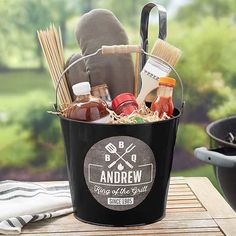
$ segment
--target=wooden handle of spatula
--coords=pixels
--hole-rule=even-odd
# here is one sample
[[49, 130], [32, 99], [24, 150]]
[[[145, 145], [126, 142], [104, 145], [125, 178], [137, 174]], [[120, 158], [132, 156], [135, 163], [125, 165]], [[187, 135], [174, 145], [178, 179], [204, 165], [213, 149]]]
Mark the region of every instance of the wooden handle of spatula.
[[141, 47], [138, 45], [119, 45], [105, 46], [106, 45], [102, 46], [102, 54], [124, 54], [136, 52], [141, 52]]

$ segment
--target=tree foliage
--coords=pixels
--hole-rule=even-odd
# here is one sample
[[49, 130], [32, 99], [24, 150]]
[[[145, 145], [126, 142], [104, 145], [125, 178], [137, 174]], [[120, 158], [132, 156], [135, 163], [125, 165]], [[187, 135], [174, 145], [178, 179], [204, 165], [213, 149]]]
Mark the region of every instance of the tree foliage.
[[203, 129], [197, 124], [191, 123], [187, 123], [189, 124], [182, 124], [179, 126], [177, 142], [176, 145], [180, 148], [184, 149], [186, 151], [191, 154], [195, 148], [202, 146], [206, 146], [208, 139], [207, 135]]
[[236, 1], [234, 0], [213, 0], [215, 1], [209, 0], [193, 0], [195, 1], [190, 1], [190, 3], [186, 5], [185, 5], [180, 9], [179, 10], [177, 15], [177, 19], [183, 21], [183, 22], [192, 24], [197, 25], [199, 21], [204, 20], [207, 16], [211, 16], [215, 18], [215, 19], [219, 19], [223, 17], [231, 17], [235, 16], [236, 8]]
[[[0, 3], [0, 38], [1, 42], [0, 47], [0, 67], [14, 67], [14, 62], [17, 61], [25, 67], [31, 66], [43, 68], [43, 64], [42, 55], [36, 35], [36, 31], [39, 29], [44, 29], [49, 26], [50, 23], [54, 23], [61, 28], [63, 40], [65, 45], [69, 44], [67, 37], [67, 22], [74, 17], [78, 17], [83, 14], [94, 8], [107, 8], [113, 11], [116, 16], [124, 23], [127, 25], [138, 27], [140, 19], [141, 6], [150, 1], [147, 0], [130, 0], [126, 1], [106, 0], [74, 0], [70, 1], [66, 0], [5, 0], [1, 0]], [[158, 3], [167, 5], [170, 0], [163, 0]]]
[[[139, 27], [141, 11], [143, 6], [152, 1], [146, 0], [140, 0], [138, 1], [136, 0], [120, 1], [114, 0], [101, 0], [97, 2], [98, 6], [107, 8], [111, 10], [121, 21], [128, 25], [132, 27]], [[157, 3], [163, 5], [164, 5], [166, 8], [171, 1], [169, 0], [161, 0], [155, 3]], [[157, 11], [156, 10], [155, 8], [152, 12], [153, 12]]]
[[[44, 29], [49, 26], [50, 23], [54, 23], [61, 28], [63, 36], [66, 36], [66, 23], [69, 18], [78, 13], [79, 9], [79, 5], [75, 1], [59, 0], [52, 0], [48, 1], [40, 0], [19, 0], [15, 1], [11, 0], [2, 0], [0, 3], [0, 13], [2, 17], [0, 19], [0, 36], [1, 44], [0, 48], [2, 52], [0, 56], [0, 65], [4, 66], [13, 67], [9, 63], [9, 57], [14, 57], [21, 60], [30, 61], [34, 60], [36, 65], [42, 67], [42, 55], [36, 35], [36, 31], [40, 29]], [[26, 66], [27, 64], [22, 63]]]
[[[31, 165], [41, 167], [45, 169], [51, 166], [54, 168], [58, 168], [64, 165], [63, 151], [62, 136], [60, 129], [59, 123], [55, 116], [52, 115], [45, 112], [47, 110], [45, 106], [43, 110], [42, 107], [36, 107], [33, 106], [24, 112], [24, 117], [28, 117], [21, 120], [21, 124], [22, 130], [26, 130], [29, 132], [28, 141], [31, 145], [33, 149], [34, 157], [31, 161]], [[53, 165], [56, 159], [57, 166]], [[48, 162], [50, 164], [48, 167]]]
[[[208, 17], [201, 21], [194, 27], [181, 23], [177, 23], [172, 25], [171, 31], [173, 35], [171, 42], [183, 51], [183, 55], [177, 67], [177, 69], [184, 80], [185, 94], [185, 98], [187, 101], [187, 108], [186, 110], [187, 120], [191, 120], [200, 121], [197, 117], [201, 117], [201, 120], [206, 120], [209, 110], [223, 105], [228, 98], [226, 95], [235, 92], [231, 89], [235, 86], [236, 70], [234, 59], [236, 52], [236, 25], [227, 19], [216, 19], [212, 17]], [[223, 91], [227, 89], [227, 93]]]

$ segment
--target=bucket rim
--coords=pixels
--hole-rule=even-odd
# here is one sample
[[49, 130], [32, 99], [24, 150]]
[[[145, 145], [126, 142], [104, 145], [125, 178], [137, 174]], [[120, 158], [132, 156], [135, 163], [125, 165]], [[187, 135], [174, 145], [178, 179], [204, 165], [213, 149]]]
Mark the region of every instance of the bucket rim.
[[178, 114], [168, 119], [164, 120], [157, 121], [145, 123], [137, 123], [133, 124], [129, 123], [125, 124], [118, 124], [100, 123], [95, 123], [83, 121], [74, 120], [66, 118], [61, 115], [57, 115], [60, 119], [61, 120], [65, 120], [70, 122], [82, 124], [86, 125], [99, 126], [124, 126], [140, 126], [140, 125], [144, 126], [155, 125], [161, 123], [166, 123], [180, 118], [182, 114], [181, 110], [177, 108], [174, 110], [178, 112]]

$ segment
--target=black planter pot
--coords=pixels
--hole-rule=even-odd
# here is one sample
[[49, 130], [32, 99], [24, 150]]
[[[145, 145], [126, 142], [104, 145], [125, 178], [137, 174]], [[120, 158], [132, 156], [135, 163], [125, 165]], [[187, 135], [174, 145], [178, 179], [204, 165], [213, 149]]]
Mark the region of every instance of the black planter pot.
[[195, 149], [194, 153], [197, 158], [205, 162], [213, 165], [214, 167], [216, 177], [223, 192], [226, 199], [233, 209], [236, 211], [236, 190], [235, 186], [236, 180], [236, 144], [227, 140], [229, 135], [229, 133], [236, 134], [236, 116], [232, 116], [224, 119], [219, 120], [208, 125], [206, 131], [210, 138], [210, 149], [203, 147]]

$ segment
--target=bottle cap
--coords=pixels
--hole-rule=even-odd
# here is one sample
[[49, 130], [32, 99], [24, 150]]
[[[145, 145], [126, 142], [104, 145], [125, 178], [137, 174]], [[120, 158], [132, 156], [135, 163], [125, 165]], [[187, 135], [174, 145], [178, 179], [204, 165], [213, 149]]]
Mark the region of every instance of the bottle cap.
[[73, 93], [77, 96], [90, 94], [91, 88], [91, 87], [89, 82], [80, 82], [82, 83], [78, 83], [72, 86]]
[[123, 93], [121, 94], [116, 96], [112, 101], [112, 109], [115, 110], [116, 110], [119, 105], [123, 103], [128, 101], [132, 101], [136, 102], [135, 96], [131, 93]]
[[176, 85], [176, 80], [170, 77], [160, 77], [159, 82], [159, 84], [162, 84], [173, 87]]

